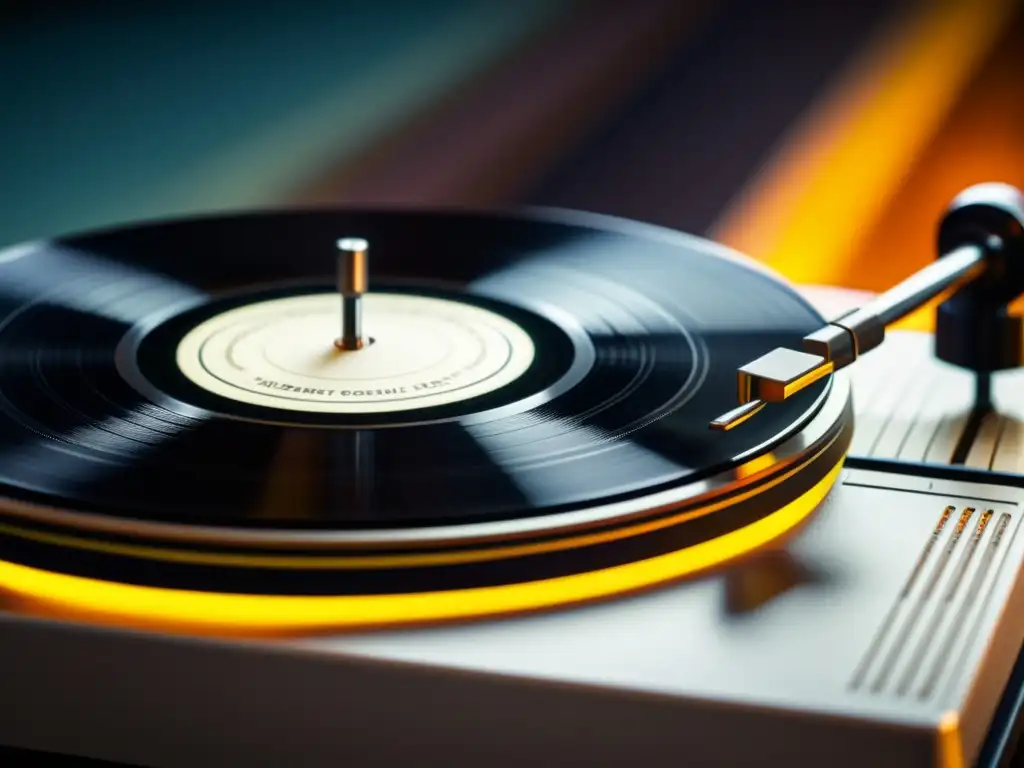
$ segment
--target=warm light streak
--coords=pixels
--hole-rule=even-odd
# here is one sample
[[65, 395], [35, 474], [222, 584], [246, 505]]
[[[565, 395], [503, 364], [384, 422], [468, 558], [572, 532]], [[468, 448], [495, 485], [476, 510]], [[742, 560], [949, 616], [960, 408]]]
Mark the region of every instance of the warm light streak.
[[778, 511], [746, 527], [692, 547], [632, 563], [581, 574], [502, 586], [415, 594], [396, 594], [365, 596], [286, 596], [234, 595], [137, 586], [61, 574], [0, 561], [0, 588], [19, 601], [21, 609], [40, 614], [135, 626], [217, 634], [289, 634], [325, 630], [433, 622], [505, 614], [563, 606], [628, 593], [703, 572], [781, 539], [812, 514], [834, 484], [842, 467], [841, 461], [811, 489]]
[[1011, 0], [980, 0], [968, 3], [929, 3], [885, 32], [853, 66], [829, 95], [805, 118], [772, 161], [723, 216], [712, 233], [717, 240], [766, 262], [794, 282], [832, 284], [847, 272], [859, 244], [883, 212], [909, 170], [936, 133], [972, 75], [977, 71], [1015, 5]]

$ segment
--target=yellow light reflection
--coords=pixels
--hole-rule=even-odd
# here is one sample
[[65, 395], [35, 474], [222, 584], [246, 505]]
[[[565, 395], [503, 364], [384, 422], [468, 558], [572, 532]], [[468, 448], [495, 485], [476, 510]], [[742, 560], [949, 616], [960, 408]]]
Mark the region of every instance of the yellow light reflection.
[[707, 571], [776, 541], [793, 530], [815, 510], [836, 481], [842, 466], [841, 461], [811, 489], [778, 511], [742, 529], [685, 549], [632, 563], [581, 574], [511, 585], [425, 593], [364, 596], [288, 596], [234, 595], [128, 585], [56, 573], [0, 561], [0, 587], [21, 602], [19, 607], [30, 613], [191, 633], [284, 635], [318, 631], [426, 623], [505, 614], [556, 607], [628, 593]]

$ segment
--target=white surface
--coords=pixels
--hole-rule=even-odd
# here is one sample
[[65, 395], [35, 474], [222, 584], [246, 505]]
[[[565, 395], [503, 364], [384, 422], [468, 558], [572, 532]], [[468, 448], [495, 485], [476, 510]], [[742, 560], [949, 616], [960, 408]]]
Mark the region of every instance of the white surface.
[[[948, 464], [968, 422], [974, 399], [974, 379], [972, 374], [934, 358], [932, 337], [926, 333], [889, 332], [883, 345], [863, 356], [851, 367], [857, 423], [850, 455], [919, 463]], [[967, 467], [1019, 474], [1024, 472], [1024, 371], [1004, 371], [993, 376], [994, 413], [985, 417], [964, 462]], [[828, 319], [868, 303], [875, 294], [825, 286], [800, 286], [801, 293]]]
[[[963, 605], [969, 582], [983, 560], [979, 553], [992, 538], [996, 524], [988, 524], [965, 571], [954, 577], [960, 559], [986, 510], [1011, 516], [1000, 547], [1007, 547], [1017, 527], [1019, 492], [987, 491], [1007, 503], [885, 491], [869, 487], [872, 475], [850, 471], [847, 476], [853, 483], [833, 495], [805, 532], [784, 555], [728, 570], [720, 575], [593, 607], [451, 628], [380, 633], [310, 642], [312, 646], [405, 661], [429, 661], [447, 666], [529, 676], [567, 683], [615, 686], [644, 691], [916, 723], [937, 722], [943, 713], [958, 709], [963, 692], [961, 672], [948, 657], [916, 659], [913, 651], [929, 628], [948, 647], [959, 647], [964, 627], [949, 624], [962, 607], [972, 620], [984, 604]], [[888, 633], [863, 686], [851, 691], [852, 680], [948, 504], [956, 507], [905, 602], [896, 628]], [[730, 607], [745, 591], [758, 592], [792, 577], [798, 582], [757, 606]], [[930, 674], [938, 674], [942, 681], [928, 696], [921, 695]], [[960, 539], [953, 538], [961, 516], [965, 521]], [[961, 586], [946, 603], [948, 588], [956, 582]], [[905, 678], [913, 695], [899, 694]], [[1015, 543], [1015, 558], [1019, 560], [1024, 540]], [[893, 641], [905, 632], [901, 651]], [[952, 549], [943, 565], [943, 551]]]
[[[937, 359], [932, 355], [932, 336], [911, 332], [893, 332], [882, 345], [851, 365], [856, 417], [856, 429], [850, 455], [903, 461], [948, 464], [967, 424], [974, 402], [974, 380], [972, 374]], [[1024, 472], [1024, 371], [1004, 371], [993, 376], [993, 402], [996, 410], [984, 420], [964, 463], [971, 468], [1017, 473]]]

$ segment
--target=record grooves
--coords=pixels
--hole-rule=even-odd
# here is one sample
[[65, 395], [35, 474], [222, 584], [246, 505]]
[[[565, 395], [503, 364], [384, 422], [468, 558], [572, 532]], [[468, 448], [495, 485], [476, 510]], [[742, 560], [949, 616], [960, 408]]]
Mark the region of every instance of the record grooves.
[[[706, 423], [735, 403], [735, 369], [764, 350], [796, 341], [822, 321], [815, 311], [771, 275], [704, 241], [596, 217], [550, 214], [534, 217], [467, 213], [338, 210], [205, 218], [153, 224], [30, 245], [0, 255], [0, 494], [0, 559], [17, 566], [124, 585], [250, 595], [363, 596], [450, 592], [556, 581], [701, 549], [748, 529], [767, 530], [772, 517], [827, 490], [849, 442], [849, 396], [844, 382], [823, 379], [735, 433], [712, 433]], [[334, 242], [351, 234], [370, 242], [370, 290], [360, 306], [372, 343], [353, 351], [337, 347], [339, 295], [329, 277], [335, 266]], [[750, 546], [762, 546], [786, 531], [773, 529]]]

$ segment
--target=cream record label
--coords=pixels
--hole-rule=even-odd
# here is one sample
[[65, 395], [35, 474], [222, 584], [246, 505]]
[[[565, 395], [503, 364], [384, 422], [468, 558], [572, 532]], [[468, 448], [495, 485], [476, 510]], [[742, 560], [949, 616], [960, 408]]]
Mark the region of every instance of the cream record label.
[[187, 334], [177, 348], [176, 361], [182, 372], [198, 386], [226, 398], [251, 405], [314, 413], [359, 414], [395, 412], [451, 404], [491, 393], [517, 380], [528, 370], [536, 355], [532, 339], [522, 328], [502, 316], [476, 306], [433, 297], [382, 293], [365, 296], [364, 323], [370, 340], [363, 349], [349, 351], [337, 348], [331, 340], [338, 334], [338, 295], [323, 293], [264, 301], [230, 310], [204, 322]]

